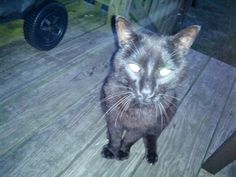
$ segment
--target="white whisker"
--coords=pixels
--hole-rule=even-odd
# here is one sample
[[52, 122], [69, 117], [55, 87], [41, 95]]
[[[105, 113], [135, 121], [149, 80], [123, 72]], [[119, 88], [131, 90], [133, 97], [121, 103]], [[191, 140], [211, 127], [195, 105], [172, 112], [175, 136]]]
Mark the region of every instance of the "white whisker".
[[[121, 108], [121, 110], [117, 117], [116, 116], [115, 123], [115, 127], [117, 123], [117, 120], [122, 119], [123, 113], [128, 109], [130, 102], [130, 101], [128, 98]], [[128, 104], [128, 108], [127, 106]]]
[[105, 117], [107, 113], [108, 113], [117, 107], [124, 101], [128, 98], [132, 96], [133, 95], [129, 95], [120, 99], [115, 103], [106, 111], [102, 117], [103, 119]]
[[175, 56], [175, 55], [179, 54], [179, 50], [175, 50], [171, 53], [171, 57]]
[[129, 95], [127, 94], [131, 95], [133, 93], [131, 92], [119, 92], [119, 93], [111, 95], [108, 96], [100, 100], [100, 102], [102, 102], [110, 100], [110, 99], [118, 97], [124, 95]]
[[160, 96], [164, 96], [172, 98], [177, 100], [180, 101], [180, 98], [166, 94], [159, 94]]
[[160, 106], [161, 106], [164, 112], [165, 118], [166, 116], [167, 122], [171, 121], [169, 119], [169, 117], [162, 103], [160, 101]]
[[162, 110], [160, 106], [160, 103], [158, 103], [158, 107], [160, 112], [161, 122], [161, 129], [163, 129], [163, 127], [164, 123]]
[[[167, 107], [169, 103], [170, 104], [172, 105], [176, 108], [177, 108], [177, 104], [175, 104], [164, 97], [163, 96], [163, 101], [165, 101], [167, 105]], [[167, 103], [168, 103], [168, 104], [167, 104]]]
[[156, 118], [158, 118], [158, 111], [156, 103], [154, 103], [155, 108]]
[[115, 127], [117, 123], [117, 121], [119, 118], [119, 117], [125, 106], [128, 101], [128, 99], [125, 99], [122, 103], [121, 107], [120, 108], [119, 110], [118, 108], [118, 112], [115, 119]]

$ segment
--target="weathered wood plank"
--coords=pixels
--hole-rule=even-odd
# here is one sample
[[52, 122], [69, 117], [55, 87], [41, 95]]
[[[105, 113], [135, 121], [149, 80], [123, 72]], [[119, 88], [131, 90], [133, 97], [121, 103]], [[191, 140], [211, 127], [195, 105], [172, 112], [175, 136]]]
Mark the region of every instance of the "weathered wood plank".
[[[221, 117], [217, 127], [214, 134], [213, 138], [209, 147], [209, 149], [206, 155], [205, 160], [213, 153], [214, 153], [219, 146], [235, 131], [236, 131], [236, 89], [236, 83], [235, 83], [228, 100], [225, 107], [224, 111]], [[215, 176], [220, 177], [230, 177], [236, 174], [236, 170], [235, 165], [236, 167], [236, 162], [232, 162], [234, 163], [230, 164], [225, 168], [221, 171], [216, 174]], [[203, 172], [201, 170], [200, 176]]]
[[[63, 173], [62, 177], [75, 176], [101, 176], [105, 177], [105, 176], [109, 177], [126, 176], [131, 176], [136, 168], [142, 160], [144, 155], [144, 149], [141, 141], [133, 147], [131, 151], [132, 152], [130, 157], [127, 161], [119, 162], [111, 160], [102, 159], [100, 153], [102, 147], [106, 141], [106, 136], [104, 132], [99, 139], [94, 142], [88, 149], [84, 151], [82, 155]], [[203, 69], [208, 61], [209, 57], [206, 56], [197, 52], [192, 51], [188, 56], [189, 66], [187, 72], [187, 79], [179, 86], [178, 91], [178, 98], [183, 98], [186, 93], [187, 93], [189, 89]], [[89, 168], [93, 163], [94, 168]], [[146, 168], [149, 168], [150, 164], [149, 166]]]
[[235, 160], [232, 164], [231, 166], [230, 164], [230, 169], [224, 169], [220, 172], [218, 173], [220, 174], [216, 174], [216, 177], [221, 177], [222, 172], [227, 171], [226, 175], [227, 174], [229, 174], [228, 177], [235, 177], [236, 171], [236, 163]]
[[[131, 174], [133, 169], [134, 169], [138, 160], [143, 157], [143, 155], [139, 150], [143, 144], [139, 143], [134, 145], [136, 146], [132, 148], [131, 156], [128, 160], [124, 161], [109, 160], [107, 159], [102, 158], [100, 154], [102, 148], [106, 142], [106, 134], [104, 130], [103, 133], [79, 156], [73, 164], [66, 169], [66, 171], [59, 177], [84, 177], [82, 176], [91, 177], [97, 176], [102, 177], [119, 177], [123, 176], [121, 177], [131, 176], [128, 174]], [[104, 124], [105, 126], [105, 122], [104, 120]]]
[[[209, 173], [203, 169], [202, 168], [198, 176], [199, 177], [213, 177], [215, 176]], [[224, 176], [227, 177], [229, 176]], [[222, 177], [224, 177], [223, 175]]]
[[236, 171], [236, 162], [233, 162], [233, 163], [227, 166], [219, 172], [217, 174], [213, 175], [209, 173], [203, 169], [202, 168], [198, 176], [199, 177], [235, 177]]
[[[95, 31], [88, 34], [84, 35], [69, 42], [63, 44], [56, 49], [45, 53], [41, 53], [33, 56], [27, 61], [17, 65], [18, 66], [4, 72], [0, 73], [0, 79], [1, 83], [0, 92], [0, 102], [1, 104], [15, 95], [20, 94], [23, 89], [27, 89], [29, 87], [33, 87], [52, 75], [57, 73], [69, 64], [78, 58], [79, 56], [84, 55], [88, 52], [93, 50], [90, 45], [93, 43], [95, 48], [98, 44], [106, 42], [108, 39], [108, 33], [104, 32], [105, 28], [100, 28]], [[54, 56], [52, 57], [48, 55]], [[96, 38], [96, 40], [93, 39]]]
[[[102, 84], [98, 84], [86, 97], [76, 103], [59, 116], [54, 123], [40, 130], [26, 142], [15, 151], [6, 154], [0, 158], [0, 164], [1, 168], [0, 173], [1, 177], [11, 177], [16, 176], [33, 177], [55, 176], [62, 171], [65, 167], [69, 165], [72, 160], [88, 146], [89, 142], [99, 134], [102, 129], [101, 120], [99, 120], [100, 115], [99, 108], [101, 107], [95, 107], [94, 102], [99, 100], [99, 90]], [[94, 81], [87, 78], [90, 82]]]
[[[20, 41], [13, 44], [12, 44], [10, 48], [9, 45], [5, 47], [1, 47], [0, 50], [0, 73], [12, 68], [13, 67], [21, 63], [26, 61], [35, 55], [37, 55], [39, 52], [35, 49], [33, 48], [24, 41]], [[17, 55], [17, 59], [16, 57]]]
[[217, 149], [215, 153], [210, 156], [202, 166], [202, 168], [213, 174], [216, 174], [228, 165], [232, 163], [236, 160], [236, 130], [221, 146]]
[[217, 148], [235, 131], [236, 131], [236, 83], [235, 83], [225, 107], [224, 111], [221, 118], [215, 131], [214, 136], [210, 145], [209, 149], [205, 158], [205, 160], [213, 153], [214, 153]]
[[236, 163], [235, 162], [231, 164], [230, 164], [221, 170], [221, 171], [214, 175], [214, 177], [235, 177], [236, 171]]
[[[5, 154], [8, 150], [17, 146], [31, 136], [42, 127], [46, 125], [53, 120], [66, 109], [86, 93], [89, 88], [93, 87], [93, 82], [89, 83], [87, 82], [86, 78], [93, 75], [94, 83], [98, 81], [100, 76], [105, 73], [102, 63], [108, 62], [108, 58], [112, 55], [108, 52], [99, 53], [105, 50], [112, 51], [113, 46], [111, 41], [107, 40], [105, 44], [101, 44], [98, 49], [75, 60], [68, 66], [60, 70], [56, 75], [60, 75], [54, 79], [48, 78], [39, 86], [30, 90], [26, 90], [24, 94], [18, 96], [1, 105], [0, 110], [1, 117], [0, 134], [1, 145], [0, 146], [0, 154]], [[97, 67], [97, 60], [102, 64]], [[51, 80], [50, 83], [46, 80]]]
[[65, 37], [65, 41], [68, 41], [74, 38], [75, 37], [82, 35], [80, 34], [88, 33], [92, 30], [93, 30], [106, 24], [106, 15], [105, 13], [92, 11], [93, 12], [88, 12], [84, 14], [78, 15], [78, 17], [74, 19], [69, 23], [69, 27], [66, 34], [67, 34]]
[[[58, 115], [55, 122], [40, 130], [19, 148], [15, 151], [9, 152], [0, 158], [0, 163], [2, 167], [2, 176], [15, 176], [19, 175], [27, 177], [28, 176], [54, 176], [65, 168], [78, 154], [82, 152], [92, 139], [98, 135], [104, 127], [104, 119], [99, 119], [101, 115], [99, 100], [100, 95], [99, 95], [101, 84], [96, 88], [88, 98], [78, 101], [80, 98], [76, 95], [80, 95], [84, 92], [88, 92], [90, 88], [103, 80], [108, 70], [109, 58], [111, 57], [113, 49], [113, 45], [107, 41], [107, 44], [93, 53], [86, 56], [88, 59], [82, 61], [80, 66], [75, 66], [66, 73], [64, 74], [66, 78], [61, 79], [61, 84], [70, 87], [64, 91], [68, 94], [63, 99], [63, 104], [67, 104], [72, 98], [74, 102], [69, 108], [68, 105], [66, 111]], [[54, 91], [61, 88], [59, 80], [55, 80], [54, 84], [56, 84], [56, 89], [52, 88]], [[61, 97], [56, 93], [57, 97]], [[96, 64], [99, 60], [99, 65]]]
[[208, 146], [221, 114], [226, 100], [229, 94], [236, 75], [235, 69], [227, 65], [216, 60], [211, 60], [208, 64], [206, 68], [183, 101], [178, 110], [176, 115], [171, 123], [163, 133], [158, 141], [160, 156], [159, 161], [155, 166], [151, 167], [149, 171], [146, 171], [147, 165], [145, 162], [140, 165], [134, 176], [150, 176], [152, 173], [154, 176], [177, 177], [192, 177], [197, 175]]

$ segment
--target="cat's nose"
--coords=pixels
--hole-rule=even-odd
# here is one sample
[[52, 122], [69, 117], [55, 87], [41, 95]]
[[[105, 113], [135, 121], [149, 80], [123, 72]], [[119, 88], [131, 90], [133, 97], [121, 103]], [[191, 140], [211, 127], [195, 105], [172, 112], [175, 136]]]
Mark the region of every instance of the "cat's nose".
[[153, 91], [155, 82], [152, 81], [155, 80], [147, 76], [145, 77], [143, 77], [140, 83], [140, 91], [142, 95], [144, 98], [145, 99], [150, 99], [152, 96]]
[[152, 94], [152, 90], [150, 88], [146, 87], [142, 89], [141, 92], [144, 99], [148, 99], [147, 98], [149, 99], [150, 98]]

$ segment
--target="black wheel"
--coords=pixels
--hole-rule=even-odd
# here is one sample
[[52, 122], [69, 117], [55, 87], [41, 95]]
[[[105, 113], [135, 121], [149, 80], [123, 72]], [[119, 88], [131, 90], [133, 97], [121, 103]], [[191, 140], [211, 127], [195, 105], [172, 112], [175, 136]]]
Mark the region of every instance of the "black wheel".
[[49, 50], [53, 48], [60, 42], [64, 35], [67, 27], [68, 17], [67, 12], [64, 6], [61, 4], [57, 2], [52, 2], [48, 4], [25, 15], [24, 20], [24, 35], [27, 42], [34, 47], [40, 50]]

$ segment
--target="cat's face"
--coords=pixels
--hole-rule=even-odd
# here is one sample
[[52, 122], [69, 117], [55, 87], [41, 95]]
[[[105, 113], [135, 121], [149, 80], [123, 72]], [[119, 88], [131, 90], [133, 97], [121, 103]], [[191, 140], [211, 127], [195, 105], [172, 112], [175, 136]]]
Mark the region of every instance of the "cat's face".
[[200, 29], [198, 26], [192, 26], [182, 31], [176, 35], [167, 37], [163, 36], [158, 36], [154, 34], [138, 33], [134, 32], [128, 22], [123, 17], [118, 17], [116, 21], [116, 27], [120, 48], [115, 57], [114, 64], [115, 74], [120, 83], [124, 85], [129, 91], [131, 91], [135, 99], [142, 104], [148, 104], [154, 101], [158, 101], [164, 94], [166, 94], [172, 90], [177, 86], [184, 74], [185, 62], [184, 56], [192, 44]]

